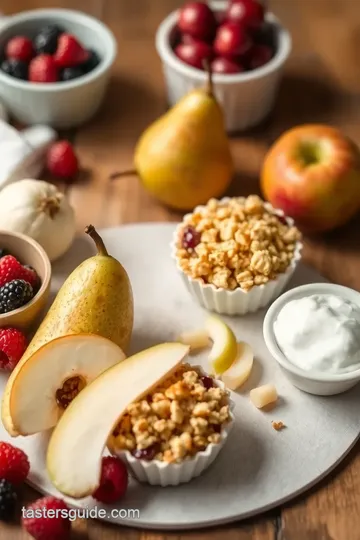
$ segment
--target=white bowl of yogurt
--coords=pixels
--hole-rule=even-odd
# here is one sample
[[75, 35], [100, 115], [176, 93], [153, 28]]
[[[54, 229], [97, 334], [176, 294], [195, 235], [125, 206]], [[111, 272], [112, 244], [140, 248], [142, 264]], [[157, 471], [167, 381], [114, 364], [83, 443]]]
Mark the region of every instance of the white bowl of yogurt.
[[274, 302], [266, 313], [263, 325], [263, 335], [267, 347], [293, 385], [306, 392], [318, 395], [335, 395], [346, 391], [360, 382], [360, 293], [347, 287], [328, 283], [315, 283], [297, 287], [285, 293]]

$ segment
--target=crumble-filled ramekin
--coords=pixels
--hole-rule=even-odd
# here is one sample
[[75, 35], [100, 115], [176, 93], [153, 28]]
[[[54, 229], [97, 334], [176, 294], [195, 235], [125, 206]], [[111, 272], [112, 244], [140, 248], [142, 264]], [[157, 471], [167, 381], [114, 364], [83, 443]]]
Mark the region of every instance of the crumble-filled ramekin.
[[[221, 425], [220, 440], [218, 443], [209, 443], [205, 450], [199, 451], [191, 458], [186, 458], [182, 461], [178, 463], [168, 463], [155, 459], [149, 461], [134, 457], [129, 450], [118, 450], [109, 444], [109, 449], [112, 454], [121, 458], [127, 465], [130, 471], [138, 481], [154, 485], [158, 485], [163, 487], [170, 486], [174, 486], [185, 483], [202, 474], [214, 461], [224, 446], [232, 429], [234, 422], [234, 417], [233, 410], [235, 405], [230, 396], [230, 392], [226, 390], [225, 386], [223, 382], [215, 378], [215, 385], [226, 391], [228, 396], [229, 410], [229, 421]], [[206, 376], [206, 374], [199, 365], [194, 367]]]
[[[234, 290], [229, 290], [217, 287], [212, 284], [205, 283], [200, 279], [196, 279], [190, 276], [181, 269], [177, 255], [177, 242], [185, 221], [192, 214], [204, 210], [206, 206], [197, 206], [191, 214], [185, 215], [183, 221], [176, 227], [171, 244], [171, 255], [175, 262], [178, 271], [186, 287], [196, 301], [202, 306], [211, 311], [226, 315], [243, 315], [249, 312], [254, 312], [266, 306], [276, 299], [282, 292], [295, 271], [301, 258], [301, 253], [303, 245], [300, 241], [296, 241], [293, 257], [286, 271], [277, 275], [276, 279], [272, 279], [265, 284], [256, 285], [248, 291], [238, 288]], [[292, 219], [285, 216], [283, 211], [274, 209], [270, 203], [264, 203], [264, 209], [285, 220], [289, 227], [295, 226]], [[220, 204], [225, 203], [231, 200], [228, 196], [218, 201]]]

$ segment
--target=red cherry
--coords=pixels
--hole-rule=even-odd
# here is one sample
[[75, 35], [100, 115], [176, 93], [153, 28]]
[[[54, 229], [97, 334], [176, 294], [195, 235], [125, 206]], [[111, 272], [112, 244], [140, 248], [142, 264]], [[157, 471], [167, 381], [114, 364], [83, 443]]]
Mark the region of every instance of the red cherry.
[[213, 73], [226, 74], [233, 74], [240, 73], [244, 71], [244, 67], [240, 64], [230, 59], [223, 57], [217, 57], [212, 61], [211, 65], [211, 69]]
[[203, 41], [188, 34], [183, 34], [181, 38], [181, 43], [186, 44], [199, 44], [199, 43], [203, 46], [204, 44], [207, 48], [211, 48], [211, 46], [207, 43]]
[[239, 24], [228, 22], [220, 26], [217, 31], [214, 43], [214, 49], [217, 55], [231, 58], [244, 55], [251, 47], [251, 40], [246, 31]]
[[192, 43], [182, 43], [177, 46], [174, 51], [177, 56], [181, 60], [185, 63], [199, 69], [203, 69], [203, 63], [205, 59], [211, 59], [213, 54], [211, 46], [207, 44], [200, 41], [195, 41]]
[[272, 49], [265, 45], [254, 45], [249, 54], [250, 55], [249, 64], [249, 69], [253, 70], [259, 68], [268, 63], [271, 59], [273, 55]]
[[240, 24], [245, 27], [253, 30], [259, 28], [262, 24], [264, 20], [264, 6], [256, 0], [237, 0], [232, 2], [229, 6], [227, 10], [227, 20], [235, 23]]
[[202, 2], [192, 2], [185, 5], [180, 11], [178, 21], [178, 26], [181, 31], [194, 37], [203, 40], [208, 40], [212, 38], [215, 32], [216, 26], [216, 20], [214, 14], [208, 5]]

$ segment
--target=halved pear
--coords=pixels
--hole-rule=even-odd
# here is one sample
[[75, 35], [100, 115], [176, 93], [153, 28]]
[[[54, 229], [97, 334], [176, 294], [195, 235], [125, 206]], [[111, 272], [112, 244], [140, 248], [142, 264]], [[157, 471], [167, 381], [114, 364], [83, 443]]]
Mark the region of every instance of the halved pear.
[[4, 392], [2, 407], [2, 423], [11, 436], [28, 435], [50, 429], [56, 425], [71, 397], [96, 378], [99, 374], [125, 359], [125, 355], [119, 346], [107, 339], [93, 334], [80, 334], [60, 337], [46, 344], [36, 351], [20, 368], [11, 374]]
[[213, 343], [211, 351], [209, 355], [209, 360], [212, 370], [215, 375], [219, 375], [226, 371], [231, 366], [235, 359], [237, 354], [237, 343], [235, 335], [229, 327], [219, 318], [215, 316], [211, 316], [207, 319], [205, 327]]
[[129, 404], [140, 399], [177, 368], [189, 351], [189, 347], [179, 343], [164, 343], [138, 353], [101, 374], [73, 400], [62, 416], [50, 439], [47, 452], [47, 469], [51, 480], [55, 487], [65, 495], [75, 498], [81, 498], [92, 494], [99, 484], [100, 479], [102, 455], [110, 434]]
[[222, 374], [221, 379], [225, 385], [231, 390], [235, 390], [237, 389], [246, 382], [250, 375], [253, 365], [254, 356], [253, 351], [249, 344], [240, 341], [237, 345], [237, 355], [231, 366]]

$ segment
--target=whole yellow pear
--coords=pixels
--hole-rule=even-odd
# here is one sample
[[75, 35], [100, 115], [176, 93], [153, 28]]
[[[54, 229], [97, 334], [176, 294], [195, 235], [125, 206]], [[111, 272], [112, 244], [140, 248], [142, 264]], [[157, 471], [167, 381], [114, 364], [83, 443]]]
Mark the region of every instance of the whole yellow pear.
[[188, 210], [197, 205], [206, 203], [211, 197], [218, 198], [225, 192], [231, 181], [234, 169], [229, 143], [224, 124], [223, 112], [214, 95], [210, 72], [208, 87], [194, 90], [185, 96], [168, 112], [152, 124], [143, 134], [139, 140], [135, 151], [134, 162], [135, 168], [145, 188], [155, 197], [168, 206], [181, 210]]
[[26, 350], [21, 360], [21, 364], [44, 344], [56, 338], [66, 335], [87, 333], [96, 334], [109, 339], [118, 345], [125, 351], [130, 341], [133, 325], [134, 314], [132, 289], [128, 275], [119, 261], [109, 255], [101, 238], [92, 225], [85, 230], [94, 241], [98, 250], [96, 255], [85, 260], [72, 272], [60, 289], [53, 303]]

